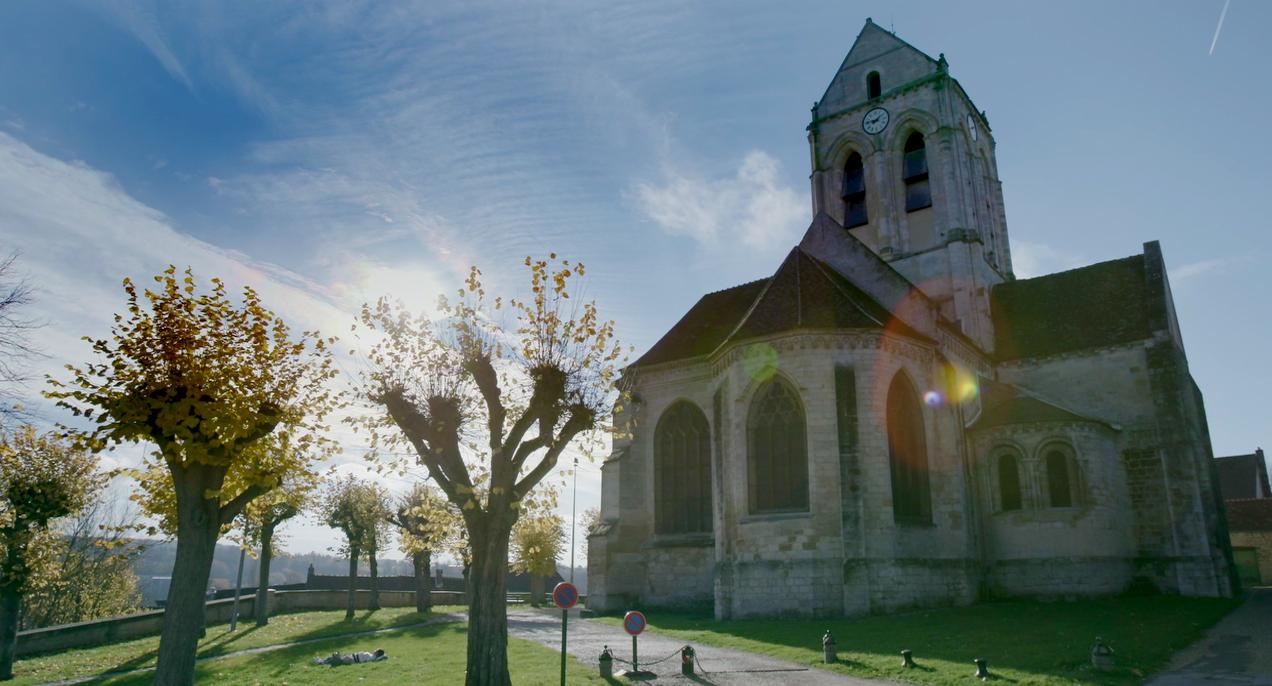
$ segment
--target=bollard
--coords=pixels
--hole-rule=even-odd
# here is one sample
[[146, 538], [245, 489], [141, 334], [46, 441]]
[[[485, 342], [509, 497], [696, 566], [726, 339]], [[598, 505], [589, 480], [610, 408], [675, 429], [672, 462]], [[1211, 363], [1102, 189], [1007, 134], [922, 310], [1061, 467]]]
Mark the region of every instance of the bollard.
[[824, 655], [824, 662], [827, 664], [832, 664], [837, 662], [836, 642], [830, 631], [828, 629], [822, 639]]
[[682, 662], [681, 667], [682, 675], [687, 676], [694, 676], [694, 665], [695, 651], [691, 646], [685, 645], [681, 651]]
[[903, 668], [913, 668], [917, 666], [912, 659], [912, 651], [908, 649], [904, 649], [900, 652], [903, 659]]
[[988, 679], [990, 675], [987, 670], [987, 661], [983, 658], [977, 658], [973, 661], [977, 665], [977, 670], [974, 676], [983, 680]]
[[600, 674], [601, 678], [613, 678], [613, 655], [607, 645], [605, 645], [598, 661]]
[[1095, 642], [1090, 651], [1092, 665], [1101, 671], [1111, 671], [1115, 666], [1114, 651], [1105, 643], [1101, 637], [1096, 637]]

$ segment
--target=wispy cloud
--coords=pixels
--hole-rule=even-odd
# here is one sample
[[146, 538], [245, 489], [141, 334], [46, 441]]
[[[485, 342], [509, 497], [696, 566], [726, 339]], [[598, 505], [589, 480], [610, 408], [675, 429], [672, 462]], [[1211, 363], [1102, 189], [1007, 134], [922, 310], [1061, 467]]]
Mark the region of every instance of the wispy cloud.
[[1227, 257], [1212, 258], [1191, 262], [1169, 270], [1169, 277], [1172, 282], [1178, 282], [1192, 279], [1221, 270], [1225, 270], [1253, 262], [1257, 259], [1252, 256], [1231, 256]]
[[1011, 246], [1013, 271], [1018, 278], [1030, 278], [1056, 272], [1075, 268], [1086, 264], [1090, 261], [1080, 254], [1047, 244], [1013, 239]]
[[691, 177], [675, 171], [669, 172], [667, 180], [660, 185], [641, 183], [635, 187], [642, 211], [671, 234], [687, 236], [703, 244], [714, 246], [725, 240], [731, 244], [738, 240], [749, 249], [764, 250], [794, 242], [810, 220], [806, 197], [780, 182], [780, 163], [765, 152], [756, 150], [747, 154], [734, 174], [723, 178], [709, 179]]
[[194, 91], [194, 85], [183, 64], [171, 48], [159, 19], [156, 6], [130, 0], [114, 0], [101, 6], [109, 17], [123, 29], [132, 34], [173, 78], [181, 83], [190, 91]]

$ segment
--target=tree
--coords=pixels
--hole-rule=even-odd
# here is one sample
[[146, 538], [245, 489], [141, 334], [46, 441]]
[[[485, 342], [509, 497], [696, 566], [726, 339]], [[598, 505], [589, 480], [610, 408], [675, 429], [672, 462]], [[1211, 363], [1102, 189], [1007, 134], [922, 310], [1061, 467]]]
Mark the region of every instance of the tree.
[[399, 545], [403, 553], [410, 557], [414, 568], [417, 611], [423, 613], [431, 609], [431, 587], [429, 577], [433, 553], [440, 550], [447, 540], [455, 536], [459, 518], [447, 501], [433, 488], [424, 483], [416, 483], [409, 492], [399, 497], [396, 508], [390, 517], [390, 522], [399, 530]]
[[204, 597], [216, 542], [223, 531], [251, 501], [275, 488], [287, 474], [303, 469], [310, 459], [334, 451], [322, 419], [339, 405], [339, 395], [329, 387], [334, 375], [329, 347], [335, 342], [308, 331], [295, 338], [284, 321], [265, 308], [255, 290], [246, 287], [237, 306], [220, 280], [213, 278], [210, 292], [201, 292], [190, 270], [180, 274], [172, 266], [155, 278], [158, 288], [142, 292], [126, 278], [127, 313], [116, 315], [110, 339], [88, 339], [98, 359], [81, 367], [67, 366], [74, 378], [68, 382], [50, 381], [54, 389], [46, 394], [80, 417], [96, 423], [90, 430], [68, 430], [94, 451], [127, 442], [151, 442], [157, 447], [137, 475], [143, 507], [161, 520], [165, 530], [176, 534], [177, 550], [165, 612], [155, 678], [158, 683], [180, 686], [193, 683], [195, 649], [204, 621]]
[[556, 468], [560, 456], [576, 438], [601, 438], [598, 431], [613, 409], [624, 350], [614, 341], [614, 322], [601, 320], [594, 302], [576, 304], [570, 298], [570, 280], [584, 274], [583, 266], [550, 256], [548, 260], [525, 260], [530, 270], [530, 300], [509, 300], [516, 322], [510, 330], [500, 326], [503, 298], [487, 299], [479, 270], [473, 267], [456, 303], [442, 301], [438, 321], [410, 315], [384, 298], [363, 308], [362, 323], [376, 334], [364, 378], [367, 397], [381, 410], [364, 424], [370, 429], [372, 448], [407, 446], [450, 502], [459, 507], [472, 551], [466, 684], [470, 686], [508, 686], [507, 656], [506, 579], [510, 535], [522, 503], [541, 480]]
[[259, 548], [259, 562], [258, 585], [254, 603], [255, 622], [258, 627], [268, 625], [269, 603], [268, 592], [271, 562], [278, 548], [276, 529], [283, 523], [299, 514], [307, 505], [317, 485], [317, 475], [307, 470], [297, 474], [288, 475], [279, 488], [249, 504], [244, 512], [249, 523], [247, 542]]
[[23, 599], [19, 630], [74, 623], [134, 613], [141, 605], [138, 579], [132, 565], [145, 548], [125, 537], [124, 532], [130, 528], [106, 500], [101, 490], [89, 495], [91, 501], [78, 512], [68, 517], [66, 523], [37, 536], [29, 549], [40, 552], [31, 566], [32, 577]]
[[512, 567], [514, 571], [528, 573], [531, 577], [531, 604], [536, 607], [542, 603], [545, 589], [544, 580], [556, 572], [557, 562], [564, 551], [566, 539], [564, 519], [551, 510], [522, 516], [512, 530]]
[[13, 401], [17, 391], [15, 387], [21, 385], [26, 379], [24, 361], [41, 354], [31, 345], [27, 337], [31, 331], [39, 327], [39, 323], [22, 315], [20, 311], [32, 302], [32, 288], [26, 279], [15, 274], [15, 265], [18, 255], [15, 251], [0, 260], [0, 421], [23, 414], [21, 407]]
[[601, 523], [600, 511], [598, 507], [591, 507], [584, 511], [581, 517], [580, 526], [582, 530], [581, 548], [580, 552], [582, 559], [586, 561], [588, 558], [589, 542], [589, 538], [596, 530]]
[[[379, 545], [378, 533], [387, 522], [388, 514], [387, 499], [383, 489], [373, 484], [359, 480], [350, 474], [346, 477], [330, 484], [323, 495], [322, 511], [326, 524], [341, 531], [345, 537], [345, 543], [341, 551], [349, 556], [349, 583], [346, 619], [353, 619], [356, 608], [356, 591], [358, 560]], [[371, 559], [375, 560], [375, 552], [370, 552]]]
[[91, 494], [103, 484], [103, 478], [96, 474], [96, 460], [89, 454], [50, 434], [39, 436], [33, 427], [25, 426], [10, 434], [0, 434], [0, 552], [3, 556], [0, 560], [0, 680], [11, 679], [22, 596], [31, 577], [31, 555], [37, 552], [31, 546], [39, 536], [48, 532], [50, 522], [75, 512], [88, 504]]

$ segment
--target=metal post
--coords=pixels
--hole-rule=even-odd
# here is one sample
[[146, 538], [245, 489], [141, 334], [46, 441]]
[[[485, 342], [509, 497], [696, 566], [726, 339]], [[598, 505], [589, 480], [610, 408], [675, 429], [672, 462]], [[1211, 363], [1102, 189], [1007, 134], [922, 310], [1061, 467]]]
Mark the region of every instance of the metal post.
[[237, 574], [230, 631], [232, 632], [236, 630], [239, 611], [239, 604], [243, 571], [245, 558], [245, 549], [241, 547]]
[[573, 485], [572, 506], [571, 529], [570, 579], [570, 583], [574, 583], [575, 567], [575, 548], [576, 524], [577, 488], [577, 482], [578, 460], [577, 455], [573, 461]]
[[632, 639], [633, 649], [632, 672], [639, 672], [638, 658], [637, 653], [637, 636], [633, 634]]
[[560, 686], [566, 686], [566, 661], [568, 622], [568, 610], [562, 609], [562, 642], [561, 651], [560, 674]]

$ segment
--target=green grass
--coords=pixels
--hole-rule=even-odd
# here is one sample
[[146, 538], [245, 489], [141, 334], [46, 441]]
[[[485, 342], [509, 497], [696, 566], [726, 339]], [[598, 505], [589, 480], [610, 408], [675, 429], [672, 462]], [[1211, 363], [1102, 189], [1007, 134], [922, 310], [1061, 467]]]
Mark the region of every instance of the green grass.
[[[227, 624], [210, 626], [199, 648], [199, 656], [212, 656], [276, 644], [420, 623], [440, 614], [465, 610], [461, 607], [438, 607], [434, 613], [420, 614], [409, 608], [387, 608], [374, 612], [362, 611], [352, 620], [344, 621], [344, 611], [328, 611], [285, 614], [271, 617], [268, 626], [258, 628], [250, 621], [240, 624], [238, 631], [230, 633]], [[7, 683], [22, 686], [154, 666], [160, 637], [154, 636], [98, 647], [66, 651], [18, 659], [14, 666], [15, 680]]]
[[[848, 619], [715, 621], [710, 618], [652, 611], [646, 613], [652, 630], [699, 646], [699, 657], [708, 656], [712, 646], [744, 650], [863, 677], [899, 680], [922, 684], [967, 684], [975, 670], [973, 658], [984, 657], [997, 682], [1027, 684], [1133, 684], [1163, 666], [1173, 653], [1192, 642], [1239, 603], [1228, 599], [1145, 597], [1047, 603], [1027, 601], [995, 602], [973, 606]], [[1089, 648], [1098, 635], [1116, 651], [1118, 669], [1111, 673], [1096, 672], [1089, 663]], [[823, 665], [820, 638], [828, 628], [835, 636], [842, 665]], [[910, 648], [919, 669], [901, 669], [900, 650]], [[619, 617], [603, 617], [599, 621], [621, 624]]]

